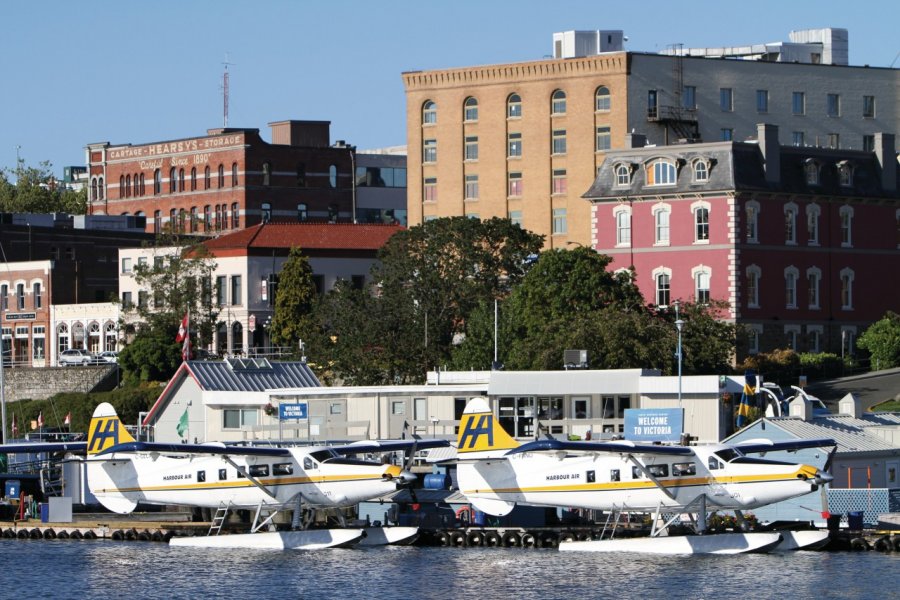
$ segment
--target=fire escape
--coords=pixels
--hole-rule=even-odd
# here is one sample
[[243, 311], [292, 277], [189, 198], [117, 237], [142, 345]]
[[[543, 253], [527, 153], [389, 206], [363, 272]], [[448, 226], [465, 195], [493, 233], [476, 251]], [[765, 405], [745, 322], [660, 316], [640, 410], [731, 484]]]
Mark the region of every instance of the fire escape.
[[674, 44], [669, 46], [670, 52], [673, 56], [673, 105], [658, 105], [655, 93], [648, 103], [648, 122], [655, 123], [663, 127], [664, 133], [664, 144], [668, 145], [675, 142], [700, 142], [699, 127], [697, 117], [696, 98], [683, 99], [684, 89], [684, 57], [681, 44]]

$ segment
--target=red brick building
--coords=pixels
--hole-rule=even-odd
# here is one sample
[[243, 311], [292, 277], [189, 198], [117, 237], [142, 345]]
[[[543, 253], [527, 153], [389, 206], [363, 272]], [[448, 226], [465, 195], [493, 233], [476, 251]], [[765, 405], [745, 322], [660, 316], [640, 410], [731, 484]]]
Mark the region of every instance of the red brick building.
[[900, 272], [900, 196], [894, 135], [875, 134], [875, 152], [779, 145], [777, 127], [759, 124], [757, 141], [644, 147], [639, 136], [631, 136], [633, 148], [610, 151], [586, 197], [593, 201], [593, 248], [614, 258], [611, 269], [635, 268], [638, 285], [648, 303], [669, 305], [678, 299], [702, 302], [717, 298], [731, 305], [729, 320], [747, 325], [752, 333], [749, 349], [739, 349], [739, 355], [787, 347], [804, 352], [854, 353], [855, 337], [889, 310], [900, 311], [900, 300], [888, 291], [889, 279]]
[[282, 121], [270, 123], [272, 143], [264, 142], [257, 129], [211, 128], [206, 136], [134, 145], [113, 145], [107, 142], [87, 145], [89, 209], [92, 214], [146, 216], [148, 232], [159, 233], [167, 226], [186, 233], [213, 235], [222, 231], [236, 230], [270, 220], [353, 221], [355, 195], [352, 173], [355, 161], [355, 148], [339, 141], [331, 145], [328, 121]]

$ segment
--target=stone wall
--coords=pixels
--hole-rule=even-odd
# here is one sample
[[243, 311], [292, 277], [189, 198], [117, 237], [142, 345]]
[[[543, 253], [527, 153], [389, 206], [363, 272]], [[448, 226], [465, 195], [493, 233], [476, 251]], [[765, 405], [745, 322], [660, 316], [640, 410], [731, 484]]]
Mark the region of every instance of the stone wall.
[[25, 367], [5, 368], [3, 372], [5, 396], [7, 403], [27, 399], [46, 399], [60, 392], [88, 392], [109, 389], [115, 385], [117, 365], [111, 365], [34, 368]]

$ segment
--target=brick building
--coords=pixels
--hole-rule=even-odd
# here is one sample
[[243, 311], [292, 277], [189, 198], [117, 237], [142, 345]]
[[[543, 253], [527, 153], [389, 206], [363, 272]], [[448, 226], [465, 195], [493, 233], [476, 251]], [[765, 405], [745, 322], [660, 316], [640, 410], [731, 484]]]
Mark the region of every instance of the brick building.
[[779, 145], [777, 126], [760, 124], [757, 141], [644, 147], [644, 136], [628, 136], [635, 148], [609, 151], [586, 197], [593, 202], [591, 246], [613, 257], [612, 269], [635, 268], [638, 286], [648, 302], [666, 306], [678, 299], [702, 302], [714, 299], [727, 301], [732, 307], [728, 320], [748, 325], [752, 332], [749, 353], [789, 347], [803, 352], [853, 353], [855, 337], [889, 310], [900, 311], [896, 295], [887, 293], [886, 281], [900, 270], [900, 196], [894, 135], [875, 133], [874, 152]]
[[[645, 135], [649, 144], [664, 145], [683, 139], [698, 141], [742, 140], [756, 135], [756, 123], [763, 121], [779, 126], [793, 145], [872, 150], [875, 133], [900, 131], [900, 70], [848, 66], [849, 41], [846, 29], [792, 31], [791, 42], [725, 49], [680, 49], [664, 54], [624, 51], [622, 31], [566, 32], [555, 34], [553, 58], [534, 61], [403, 73], [407, 104], [409, 225], [441, 216], [506, 217], [545, 237], [547, 248], [564, 248], [570, 243], [589, 244], [591, 237], [590, 211], [580, 196], [591, 184], [608, 151], [625, 147], [626, 134], [636, 131]], [[709, 57], [742, 59], [716, 61]]]
[[272, 143], [261, 139], [258, 129], [221, 128], [208, 130], [206, 136], [134, 145], [114, 145], [106, 142], [87, 145], [90, 213], [97, 214], [146, 216], [148, 232], [159, 233], [167, 226], [189, 233], [213, 235], [223, 231], [230, 231], [272, 220], [352, 221], [355, 197], [354, 179], [351, 175], [355, 159], [355, 148], [339, 141], [331, 145], [328, 121], [290, 121], [270, 122]]

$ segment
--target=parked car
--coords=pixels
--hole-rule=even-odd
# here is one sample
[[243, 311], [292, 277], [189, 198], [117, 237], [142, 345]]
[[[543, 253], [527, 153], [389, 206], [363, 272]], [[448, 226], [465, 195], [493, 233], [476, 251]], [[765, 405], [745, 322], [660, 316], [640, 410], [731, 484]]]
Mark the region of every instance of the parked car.
[[118, 352], [114, 351], [104, 351], [97, 356], [105, 362], [110, 363], [117, 363], [118, 359]]
[[61, 352], [59, 356], [59, 366], [100, 364], [104, 362], [104, 360], [84, 349], [68, 349]]

